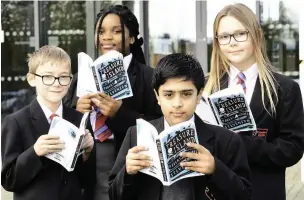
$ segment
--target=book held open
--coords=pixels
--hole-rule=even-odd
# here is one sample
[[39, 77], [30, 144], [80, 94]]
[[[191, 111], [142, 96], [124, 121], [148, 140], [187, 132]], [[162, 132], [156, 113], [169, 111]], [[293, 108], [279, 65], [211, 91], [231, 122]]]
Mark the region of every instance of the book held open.
[[185, 145], [190, 142], [194, 143], [198, 143], [198, 139], [194, 122], [189, 122], [189, 121], [178, 124], [166, 129], [159, 134], [154, 126], [148, 122], [142, 119], [137, 119], [137, 145], [141, 145], [150, 148], [143, 153], [152, 157], [152, 164], [150, 167], [140, 170], [141, 172], [154, 177], [160, 180], [162, 184], [168, 186], [181, 179], [191, 177], [204, 175], [204, 174], [184, 169], [184, 168], [180, 166], [180, 163], [186, 161], [190, 161], [190, 159], [181, 157], [180, 154], [182, 152], [192, 152], [196, 153], [198, 151]]
[[249, 105], [246, 100], [245, 94], [241, 86], [237, 84], [237, 86], [231, 88], [227, 88], [214, 93], [209, 96], [203, 95], [200, 104], [197, 106], [196, 111], [197, 115], [204, 121], [208, 123], [221, 126], [232, 131], [238, 132], [245, 131], [256, 131], [256, 124], [251, 111]]
[[77, 96], [80, 97], [86, 95], [90, 93], [95, 93], [99, 91], [103, 92], [107, 94], [117, 100], [127, 98], [133, 96], [132, 90], [127, 72], [125, 69], [123, 61], [123, 55], [115, 50], [112, 50], [98, 57], [94, 62], [91, 57], [84, 52], [78, 53], [78, 73], [77, 92]]
[[89, 111], [83, 115], [79, 128], [73, 124], [66, 120], [60, 117], [54, 117], [51, 123], [50, 128], [48, 134], [51, 135], [59, 136], [59, 139], [65, 142], [65, 147], [62, 151], [58, 152], [51, 153], [46, 155], [46, 157], [60, 164], [68, 171], [73, 171], [77, 162], [78, 156], [82, 154], [81, 147], [83, 139], [85, 135], [86, 126], [89, 118]]

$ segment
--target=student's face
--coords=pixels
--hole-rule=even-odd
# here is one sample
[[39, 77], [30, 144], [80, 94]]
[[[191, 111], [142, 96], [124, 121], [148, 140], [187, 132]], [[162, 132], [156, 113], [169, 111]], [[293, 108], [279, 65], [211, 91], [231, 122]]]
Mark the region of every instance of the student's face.
[[[240, 69], [245, 69], [256, 63], [254, 54], [253, 49], [252, 39], [249, 33], [248, 34], [247, 40], [240, 42], [236, 41], [232, 36], [229, 44], [223, 45], [219, 44], [220, 48], [220, 49], [226, 58], [230, 61], [232, 65]], [[247, 31], [245, 27], [242, 24], [242, 23], [235, 18], [231, 16], [225, 16], [220, 20], [217, 35], [220, 36], [231, 34], [239, 32], [240, 34], [244, 34], [244, 31]]]
[[175, 78], [167, 80], [163, 85], [160, 86], [159, 91], [158, 89], [159, 94], [155, 93], [163, 114], [170, 126], [189, 120], [193, 115], [195, 111], [197, 104], [199, 103], [201, 94], [198, 94], [195, 86], [191, 80], [185, 81], [184, 82], [184, 78]]
[[[66, 94], [68, 90], [70, 84], [66, 86], [63, 86], [59, 84], [58, 80], [59, 79], [55, 80], [54, 84], [49, 86], [44, 84], [41, 77], [36, 76], [33, 74], [29, 73], [27, 76], [29, 84], [33, 87], [36, 87], [37, 94], [37, 98], [39, 98], [46, 105], [50, 107], [52, 107], [58, 105]], [[71, 70], [70, 65], [69, 65], [65, 63], [59, 64], [60, 63], [54, 64], [46, 63], [46, 64], [39, 66], [36, 71], [36, 74], [43, 76], [44, 75], [51, 75], [56, 77], [65, 76], [70, 76], [71, 74]]]
[[[121, 25], [120, 18], [118, 15], [114, 14], [109, 14], [103, 19], [101, 27], [98, 37], [99, 39], [99, 51], [100, 51], [102, 55], [107, 52], [111, 50], [115, 50], [122, 53], [122, 30]], [[130, 44], [134, 44], [134, 37], [130, 37], [130, 34], [128, 29], [125, 25], [124, 27], [125, 37], [125, 53], [128, 54], [130, 50]], [[100, 23], [97, 23], [96, 32], [97, 34], [98, 24]], [[97, 44], [97, 41], [94, 42]]]

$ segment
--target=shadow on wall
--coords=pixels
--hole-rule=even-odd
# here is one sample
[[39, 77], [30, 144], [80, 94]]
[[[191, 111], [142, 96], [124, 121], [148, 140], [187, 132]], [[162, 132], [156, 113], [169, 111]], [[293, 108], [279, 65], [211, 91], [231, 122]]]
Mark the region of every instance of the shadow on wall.
[[2, 92], [1, 93], [1, 123], [6, 116], [19, 110], [29, 104], [36, 96], [35, 91], [33, 88], [28, 88], [30, 89], [23, 89], [18, 91]]

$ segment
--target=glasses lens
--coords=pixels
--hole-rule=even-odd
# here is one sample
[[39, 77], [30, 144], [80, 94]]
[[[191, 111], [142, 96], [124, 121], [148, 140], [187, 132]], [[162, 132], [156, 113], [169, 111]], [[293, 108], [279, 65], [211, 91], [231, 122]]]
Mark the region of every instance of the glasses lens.
[[48, 75], [44, 75], [46, 76], [42, 76], [43, 83], [46, 85], [52, 85], [54, 83], [55, 79], [55, 77]]
[[247, 32], [245, 31], [240, 31], [242, 32], [238, 32], [234, 34], [235, 39], [239, 42], [243, 42], [243, 41], [247, 40]]
[[229, 43], [230, 41], [230, 37], [227, 33], [227, 35], [218, 35], [218, 40], [221, 45], [224, 45]]
[[63, 77], [59, 77], [59, 83], [63, 86], [69, 85], [71, 80], [71, 77], [69, 76], [61, 76]]

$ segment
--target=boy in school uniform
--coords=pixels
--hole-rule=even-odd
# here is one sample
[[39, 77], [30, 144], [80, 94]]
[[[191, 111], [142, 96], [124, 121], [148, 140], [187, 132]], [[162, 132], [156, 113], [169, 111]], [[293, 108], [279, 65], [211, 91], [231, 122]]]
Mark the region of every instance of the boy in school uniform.
[[229, 200], [243, 200], [250, 199], [251, 188], [250, 179], [250, 171], [247, 160], [245, 148], [239, 135], [232, 132], [221, 127], [204, 123], [201, 119], [194, 114], [196, 106], [199, 102], [204, 84], [204, 74], [199, 62], [190, 56], [181, 54], [172, 54], [161, 59], [156, 67], [152, 83], [156, 96], [164, 117], [149, 122], [155, 126], [159, 133], [167, 127], [190, 120], [195, 122], [199, 144], [189, 143], [188, 146], [196, 149], [199, 153], [183, 153], [179, 156], [195, 159], [197, 161], [184, 162], [180, 165], [186, 169], [206, 174], [202, 176], [193, 177], [180, 180], [170, 186], [163, 186], [159, 180], [151, 176], [138, 172], [138, 171], [151, 165], [151, 157], [139, 153], [147, 149], [143, 146], [137, 146], [136, 142], [137, 138], [136, 127], [130, 127], [125, 138], [109, 178], [110, 187], [109, 192], [111, 200], [135, 199], [156, 200], [171, 200], [175, 199], [192, 200], [204, 199]]
[[36, 87], [37, 97], [29, 105], [18, 111], [6, 117], [3, 121], [1, 135], [1, 150], [2, 160], [1, 183], [3, 188], [14, 193], [14, 200], [69, 200], [67, 199], [79, 200], [83, 200], [81, 189], [85, 182], [84, 177], [89, 177], [88, 163], [91, 159], [90, 154], [94, 146], [94, 141], [88, 129], [84, 138], [82, 148], [85, 151], [83, 155], [79, 157], [74, 171], [69, 172], [59, 164], [45, 157], [47, 154], [60, 151], [65, 148], [65, 144], [56, 136], [47, 135], [53, 115], [62, 117], [77, 126], [79, 126], [82, 116], [80, 112], [62, 105], [62, 99], [66, 94], [72, 79], [70, 58], [66, 52], [59, 47], [51, 46], [44, 46], [30, 55], [28, 60], [29, 72], [27, 75], [27, 80], [32, 87]]

